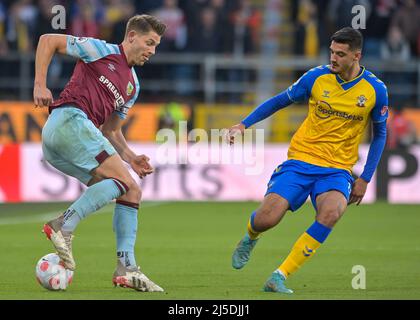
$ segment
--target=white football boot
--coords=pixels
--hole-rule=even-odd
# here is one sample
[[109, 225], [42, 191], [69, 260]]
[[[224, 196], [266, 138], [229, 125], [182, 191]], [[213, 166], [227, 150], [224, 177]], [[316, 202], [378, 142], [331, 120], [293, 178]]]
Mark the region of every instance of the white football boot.
[[113, 275], [112, 281], [114, 286], [118, 286], [126, 288], [131, 288], [143, 292], [165, 292], [162, 288], [150, 280], [146, 275], [142, 273], [139, 267], [131, 269], [127, 268], [122, 265], [119, 260], [117, 263], [117, 268]]
[[62, 231], [63, 219], [62, 215], [57, 218], [46, 223], [43, 227], [43, 231], [46, 235], [48, 239], [52, 242], [59, 256], [63, 262], [66, 269], [74, 271], [76, 266], [72, 253], [72, 241], [74, 237], [71, 232]]

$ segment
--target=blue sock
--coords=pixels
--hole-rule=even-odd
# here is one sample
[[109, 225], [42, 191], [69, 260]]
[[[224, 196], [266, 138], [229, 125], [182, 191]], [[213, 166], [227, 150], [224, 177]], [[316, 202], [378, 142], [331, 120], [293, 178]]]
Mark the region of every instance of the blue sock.
[[117, 203], [114, 211], [113, 224], [113, 229], [116, 234], [117, 250], [117, 257], [123, 266], [130, 268], [136, 267], [137, 266], [134, 254], [134, 248], [136, 240], [138, 219], [137, 220], [138, 209], [138, 205], [132, 203], [117, 201]]
[[69, 207], [64, 214], [64, 223], [62, 227], [63, 231], [73, 232], [80, 221], [110, 202], [110, 201], [119, 197], [125, 192], [124, 187], [115, 180], [111, 179], [106, 179], [95, 184], [86, 189], [84, 193], [80, 197], [80, 198]]
[[306, 231], [306, 233], [310, 235], [313, 239], [317, 240], [319, 243], [323, 243], [326, 239], [332, 230], [332, 229], [322, 224], [315, 220], [315, 221]]

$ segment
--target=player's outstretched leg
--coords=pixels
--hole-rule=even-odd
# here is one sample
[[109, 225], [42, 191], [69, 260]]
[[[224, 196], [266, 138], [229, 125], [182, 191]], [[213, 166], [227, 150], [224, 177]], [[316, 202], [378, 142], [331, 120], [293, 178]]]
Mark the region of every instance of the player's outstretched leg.
[[266, 282], [263, 288], [263, 291], [268, 292], [275, 292], [279, 293], [292, 294], [293, 292], [292, 290], [286, 287], [284, 283], [286, 279], [282, 273], [278, 270], [277, 270], [272, 273], [270, 277]]
[[113, 199], [119, 197], [127, 191], [128, 187], [126, 187], [124, 183], [115, 179], [106, 179], [95, 184], [89, 187], [77, 201], [71, 205], [69, 209], [57, 218], [46, 223], [43, 228], [43, 231], [52, 242], [58, 254], [63, 261], [66, 268], [74, 271], [76, 266], [72, 252], [72, 242], [73, 236], [72, 234], [79, 222], [95, 211], [107, 204]]
[[249, 260], [250, 256], [253, 249], [257, 243], [259, 238], [260, 233], [256, 232], [254, 226], [253, 228], [253, 223], [256, 212], [253, 212], [249, 220], [247, 230], [248, 231], [244, 238], [240, 240], [235, 249], [232, 256], [232, 264], [233, 268], [238, 269], [242, 269]]
[[[275, 193], [269, 192], [265, 197], [259, 209], [252, 213], [248, 221], [247, 229], [247, 233], [243, 239], [238, 244], [232, 256], [232, 266], [236, 269], [242, 269], [249, 260], [251, 252], [257, 243], [259, 238], [262, 233], [275, 226], [278, 224], [289, 208], [289, 204], [286, 199]], [[258, 223], [257, 229], [255, 224], [256, 216]], [[257, 211], [258, 211], [258, 218], [257, 215]]]
[[159, 286], [152, 281], [143, 273], [141, 271], [139, 267], [132, 268], [128, 268], [123, 265], [120, 261], [118, 261], [116, 270], [113, 276], [113, 282], [114, 286], [118, 286], [127, 288], [131, 288], [143, 292], [163, 292], [164, 290]]

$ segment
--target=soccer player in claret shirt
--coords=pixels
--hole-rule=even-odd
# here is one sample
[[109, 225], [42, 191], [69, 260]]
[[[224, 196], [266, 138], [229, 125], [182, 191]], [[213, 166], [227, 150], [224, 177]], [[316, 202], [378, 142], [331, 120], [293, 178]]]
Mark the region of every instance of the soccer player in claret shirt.
[[[316, 251], [326, 239], [334, 226], [344, 213], [350, 203], [360, 203], [380, 159], [386, 141], [386, 121], [388, 114], [388, 100], [386, 87], [382, 81], [360, 64], [363, 38], [359, 31], [346, 27], [336, 32], [331, 38], [330, 53], [330, 65], [319, 66], [308, 71], [288, 89], [260, 105], [240, 123], [230, 128], [228, 138], [233, 144], [235, 135], [292, 103], [309, 100], [309, 109], [308, 116], [292, 138], [288, 152], [288, 159], [277, 167], [272, 175], [262, 204], [250, 217], [245, 237], [239, 242], [232, 256], [232, 266], [239, 270], [248, 262], [252, 250], [259, 240], [261, 233], [277, 225], [288, 210], [294, 211], [299, 210], [309, 195], [316, 212], [315, 222], [298, 238], [290, 253], [277, 269], [273, 272], [263, 287], [264, 291], [290, 294], [294, 292], [285, 286], [285, 280], [302, 266]], [[351, 171], [358, 158], [358, 147], [366, 127], [371, 120], [373, 125], [373, 136], [363, 173], [354, 181]]]
[[[76, 265], [72, 253], [72, 245], [73, 233], [79, 222], [114, 199], [116, 203], [113, 219], [113, 228], [116, 234], [117, 250], [117, 267], [112, 278], [113, 284], [142, 291], [164, 291], [161, 287], [155, 284], [142, 273], [135, 260], [134, 252], [137, 230], [137, 216], [141, 193], [139, 186], [130, 174], [123, 161], [129, 164], [141, 179], [154, 171], [147, 156], [134, 153], [129, 147], [122, 133], [121, 128], [129, 110], [138, 97], [140, 87], [133, 65], [141, 66], [148, 61], [155, 51], [167, 26], [154, 17], [146, 15], [136, 15], [128, 21], [124, 40], [118, 45], [91, 38], [76, 37], [69, 35], [46, 34], [40, 37], [36, 54], [34, 90], [34, 104], [39, 107], [49, 107], [49, 117], [42, 131], [42, 146], [45, 159], [53, 166], [62, 172], [76, 178], [88, 187], [78, 200], [71, 205], [62, 215], [44, 225], [43, 230], [52, 242], [66, 268], [74, 270]], [[52, 57], [56, 52], [78, 58], [72, 77], [60, 95], [58, 100], [53, 101], [52, 95], [46, 84], [47, 71]]]

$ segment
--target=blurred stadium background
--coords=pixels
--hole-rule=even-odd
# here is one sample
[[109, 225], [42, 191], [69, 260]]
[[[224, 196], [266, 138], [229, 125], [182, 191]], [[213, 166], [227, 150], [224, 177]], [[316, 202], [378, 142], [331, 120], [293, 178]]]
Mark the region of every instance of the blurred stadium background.
[[[417, 269], [420, 262], [419, 235], [412, 230], [420, 226], [420, 61], [420, 3], [414, 0], [168, 0], [89, 0], [85, 1], [23, 0], [0, 0], [0, 204], [0, 229], [20, 231], [21, 224], [38, 231], [41, 220], [67, 205], [54, 202], [74, 201], [84, 189], [78, 182], [59, 173], [43, 161], [40, 145], [41, 131], [49, 112], [35, 108], [32, 102], [34, 71], [34, 55], [39, 36], [45, 33], [60, 33], [99, 38], [112, 43], [121, 43], [127, 19], [137, 13], [147, 13], [157, 16], [169, 26], [155, 57], [144, 67], [136, 69], [141, 85], [141, 92], [136, 105], [129, 114], [124, 133], [134, 149], [153, 158], [156, 151], [156, 132], [163, 127], [178, 130], [179, 121], [188, 121], [187, 129], [202, 128], [206, 130], [225, 128], [237, 123], [257, 105], [273, 95], [284, 90], [309, 68], [328, 63], [329, 36], [337, 29], [350, 25], [355, 15], [351, 9], [357, 4], [366, 8], [366, 29], [361, 30], [365, 38], [362, 64], [372, 71], [388, 85], [391, 115], [388, 124], [389, 132], [386, 150], [365, 198], [366, 209], [374, 218], [370, 220], [369, 228], [376, 229], [375, 221], [381, 221], [381, 212], [387, 212], [388, 218], [382, 221], [389, 230], [401, 223], [398, 233], [404, 241], [387, 243], [393, 249], [382, 263], [390, 263], [398, 249], [396, 242], [407, 249], [400, 261], [408, 275], [404, 283], [408, 295], [394, 296], [382, 285], [378, 295], [364, 297], [397, 297], [420, 298], [420, 283], [409, 280], [420, 279]], [[259, 176], [247, 176], [241, 171], [245, 166], [216, 164], [156, 166], [156, 173], [141, 182], [144, 201], [187, 201], [236, 202], [223, 212], [232, 219], [232, 236], [224, 243], [217, 243], [214, 247], [231, 245], [224, 253], [229, 261], [230, 250], [243, 232], [247, 217], [263, 196], [266, 184], [275, 166], [284, 160], [290, 138], [306, 116], [307, 105], [293, 105], [256, 126], [265, 130], [264, 169]], [[49, 68], [48, 85], [56, 98], [70, 77], [75, 61], [70, 57], [56, 56]], [[66, 30], [53, 29], [51, 23], [55, 15], [51, 10], [56, 4], [66, 8]], [[157, 278], [167, 276], [154, 252], [146, 245], [153, 240], [145, 240], [145, 259], [151, 255], [149, 270], [155, 270]], [[180, 213], [190, 212], [188, 222], [201, 207], [196, 203], [182, 202], [172, 208], [175, 212], [173, 219]], [[40, 240], [27, 260], [31, 270], [40, 256], [45, 254], [49, 244]], [[360, 160], [354, 170], [356, 175], [361, 173], [367, 154], [370, 131], [368, 127], [360, 153]], [[255, 298], [249, 291], [243, 297], [239, 286], [236, 295], [226, 296], [222, 293], [194, 296], [208, 298]], [[365, 221], [349, 217], [347, 229], [340, 229], [352, 244], [353, 235], [343, 232], [359, 226]], [[5, 237], [0, 243], [6, 251], [10, 244]], [[274, 259], [268, 269], [260, 272], [263, 276], [275, 266]], [[14, 284], [3, 279], [4, 288], [12, 288]], [[161, 213], [167, 223], [171, 224], [170, 215]], [[390, 270], [382, 276], [393, 276], [396, 271]], [[405, 226], [403, 214], [411, 215]], [[31, 218], [28, 211], [31, 207], [36, 216]], [[357, 246], [368, 250], [369, 245], [365, 243]], [[293, 241], [284, 246], [285, 255]], [[314, 294], [304, 298], [328, 297]], [[204, 210], [210, 217], [213, 213], [211, 209]], [[169, 296], [183, 299], [189, 295]], [[212, 236], [209, 232], [207, 240], [211, 242]], [[34, 283], [34, 292], [40, 289]], [[313, 212], [308, 205], [306, 212]]]

